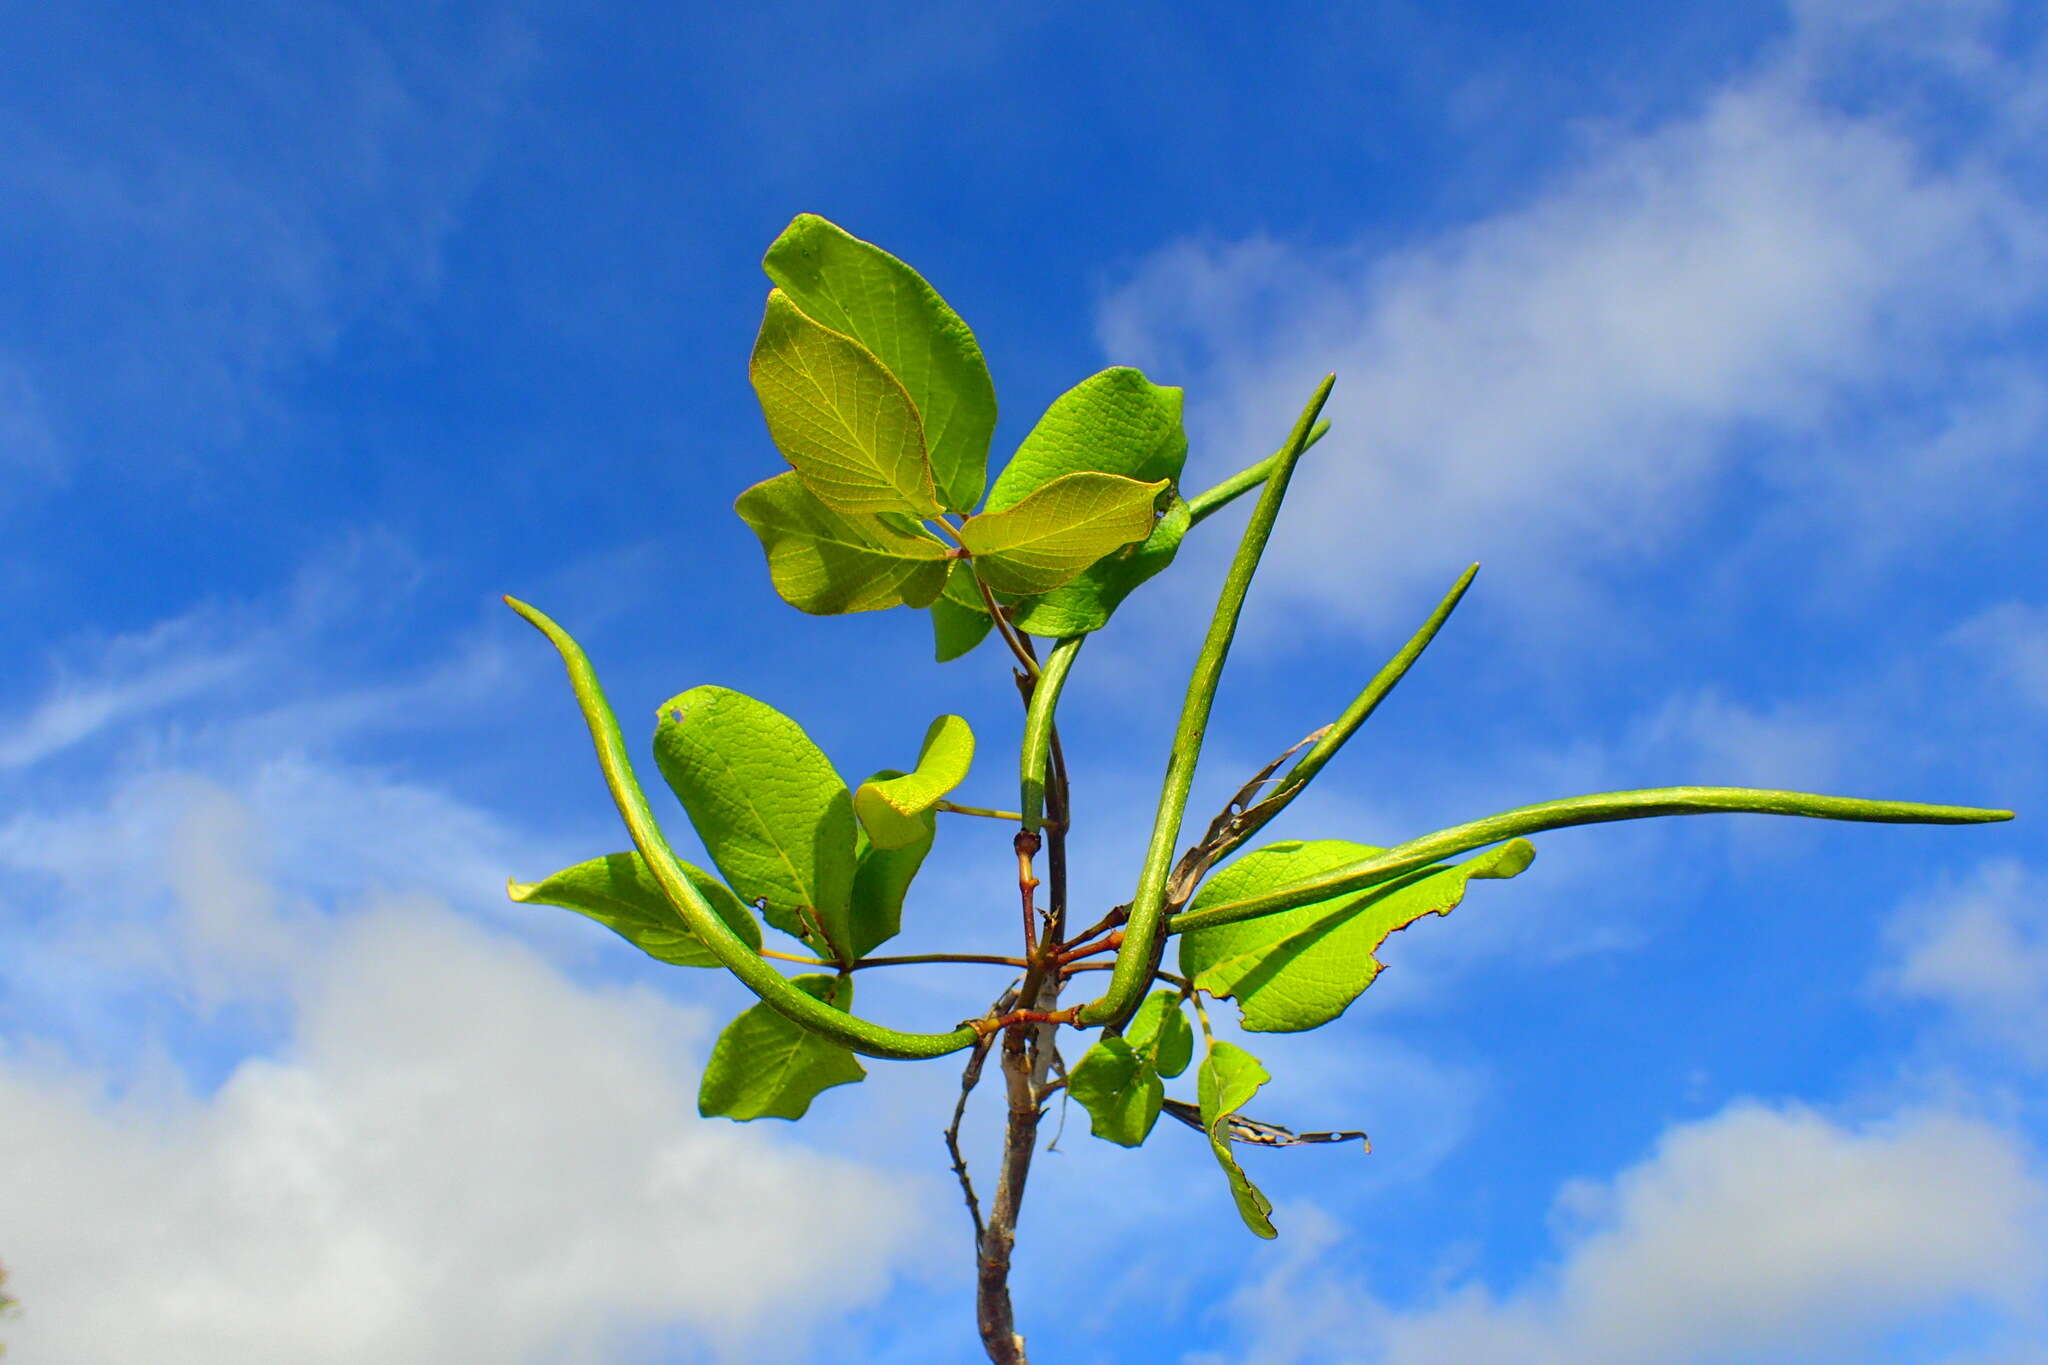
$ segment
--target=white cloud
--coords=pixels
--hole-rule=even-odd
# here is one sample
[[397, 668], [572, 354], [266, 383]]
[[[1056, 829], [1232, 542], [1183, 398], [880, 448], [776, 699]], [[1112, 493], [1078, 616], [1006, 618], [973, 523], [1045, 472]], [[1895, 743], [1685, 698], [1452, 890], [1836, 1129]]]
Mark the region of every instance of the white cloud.
[[1563, 1253], [1555, 1268], [1500, 1295], [1469, 1285], [1424, 1308], [1394, 1308], [1317, 1264], [1333, 1239], [1325, 1228], [1272, 1275], [1240, 1291], [1230, 1312], [1248, 1330], [1249, 1348], [1231, 1359], [1274, 1365], [1367, 1360], [1383, 1365], [1436, 1365], [1444, 1361], [1672, 1363], [1772, 1359], [1869, 1359], [1869, 1344], [1966, 1307], [1988, 1312], [2016, 1331], [2040, 1329], [2030, 1314], [2048, 1273], [2048, 1193], [2031, 1153], [2014, 1134], [1972, 1118], [1937, 1112], [1905, 1112], [1881, 1123], [1847, 1126], [1805, 1109], [1742, 1103], [1706, 1120], [1669, 1129], [1650, 1158], [1606, 1182], [1573, 1182], [1557, 1199]]
[[215, 1092], [195, 1095], [167, 1072], [126, 1087], [16, 1046], [0, 1052], [0, 1163], [10, 1174], [0, 1194], [7, 1260], [26, 1312], [7, 1334], [23, 1358], [91, 1365], [137, 1362], [617, 1360], [629, 1335], [680, 1327], [713, 1359], [775, 1359], [800, 1351], [812, 1328], [880, 1295], [923, 1232], [909, 1185], [864, 1165], [791, 1147], [768, 1131], [702, 1123], [694, 1117], [694, 1061], [708, 1041], [704, 1016], [641, 989], [581, 988], [525, 948], [460, 920], [431, 902], [396, 900], [334, 918], [278, 918], [240, 840], [248, 815], [216, 794], [173, 836], [173, 874], [187, 902], [188, 930], [215, 952], [242, 942], [241, 975], [214, 982], [223, 995], [284, 986], [292, 1003], [287, 1040], [268, 1055], [243, 1059]]
[[[1190, 386], [1206, 445], [1252, 453], [1272, 447], [1322, 371], [1339, 372], [1334, 433], [1304, 464], [1286, 538], [1268, 554], [1276, 584], [1328, 611], [1370, 623], [1472, 556], [1488, 559], [1491, 583], [1528, 601], [1573, 588], [1587, 571], [1670, 552], [1698, 533], [1718, 480], [1758, 433], [1796, 439], [1807, 451], [1773, 496], [1798, 499], [1807, 526], [1850, 519], [1842, 534], [1914, 538], [1980, 514], [1988, 479], [2016, 472], [2048, 423], [2041, 386], [2010, 362], [1942, 361], [2041, 302], [2048, 216], [2026, 180], [1991, 153], [1992, 135], [1959, 153], [1912, 122], [1832, 103], [1821, 87], [1854, 71], [1838, 30], [1809, 13], [1788, 47], [1662, 127], [1590, 136], [1582, 162], [1517, 207], [1407, 249], [1306, 249], [1271, 239], [1170, 244], [1103, 301], [1098, 328], [1107, 354]], [[1931, 504], [1850, 493], [1885, 485], [1897, 474], [1941, 493]], [[2008, 136], [2035, 113], [2012, 92], [1988, 116]], [[1933, 401], [1905, 434], [1879, 432], [1905, 398]], [[2039, 73], [2016, 57], [1997, 68], [2006, 85], [2034, 89]], [[2040, 480], [2006, 479], [1996, 506], [2024, 503]]]
[[2001, 1044], [2033, 1067], [2048, 1067], [2048, 885], [2016, 860], [2002, 860], [1982, 866], [1972, 878], [1904, 907], [1890, 920], [1886, 935], [1897, 957], [1881, 979], [1896, 994], [1942, 1004], [1973, 1032]]
[[201, 654], [182, 657], [160, 669], [134, 669], [119, 681], [96, 683], [62, 682], [7, 733], [0, 735], [0, 768], [27, 767], [92, 737], [107, 727], [178, 703], [237, 674], [247, 661], [230, 656]]

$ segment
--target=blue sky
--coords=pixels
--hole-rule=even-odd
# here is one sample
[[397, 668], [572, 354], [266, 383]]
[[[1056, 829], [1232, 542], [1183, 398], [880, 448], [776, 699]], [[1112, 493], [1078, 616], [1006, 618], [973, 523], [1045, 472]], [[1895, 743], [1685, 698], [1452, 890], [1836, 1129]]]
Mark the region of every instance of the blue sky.
[[[1271, 450], [1322, 373], [1337, 371], [1332, 434], [1305, 462], [1221, 694], [1195, 810], [1337, 711], [1469, 561], [1486, 564], [1468, 603], [1392, 701], [1271, 834], [1384, 842], [1551, 795], [1699, 781], [2011, 807], [2017, 822], [1955, 830], [1715, 818], [1556, 832], [1528, 873], [1389, 943], [1385, 976], [1331, 1029], [1248, 1041], [1274, 1074], [1260, 1117], [1372, 1132], [1375, 1147], [1250, 1154], [1282, 1237], [1252, 1240], [1198, 1136], [1175, 1127], [1132, 1154], [1089, 1139], [1079, 1113], [1034, 1175], [1017, 1272], [1020, 1322], [1043, 1361], [2013, 1363], [2048, 1358], [2048, 860], [2034, 818], [2047, 807], [2048, 27], [2031, 7], [1980, 0], [1729, 4], [1678, 16], [1532, 1], [1451, 6], [850, 7], [64, 5], [15, 15], [0, 102], [0, 508], [11, 667], [0, 673], [0, 1248], [26, 1310], [0, 1336], [34, 1361], [956, 1362], [973, 1356], [967, 1226], [937, 1143], [958, 1068], [878, 1064], [795, 1126], [698, 1120], [696, 1075], [740, 988], [646, 961], [593, 925], [505, 901], [502, 886], [623, 845], [555, 660], [497, 595], [537, 602], [584, 639], [627, 721], [698, 682], [739, 687], [796, 716], [847, 774], [907, 763], [933, 714], [967, 714], [984, 749], [962, 799], [1004, 804], [1014, 696], [992, 649], [939, 668], [912, 613], [812, 620], [778, 603], [731, 497], [780, 467], [745, 377], [767, 244], [795, 212], [819, 212], [916, 264], [977, 330], [1003, 403], [997, 459], [1072, 382], [1113, 363], [1186, 388], [1193, 489]], [[1077, 778], [1077, 901], [1105, 908], [1129, 894], [1179, 691], [1237, 520], [1219, 516], [1083, 655], [1062, 711]], [[906, 950], [1007, 944], [1007, 836], [948, 824], [907, 919]], [[963, 967], [862, 982], [864, 1014], [923, 1029], [974, 1013], [1004, 982]]]

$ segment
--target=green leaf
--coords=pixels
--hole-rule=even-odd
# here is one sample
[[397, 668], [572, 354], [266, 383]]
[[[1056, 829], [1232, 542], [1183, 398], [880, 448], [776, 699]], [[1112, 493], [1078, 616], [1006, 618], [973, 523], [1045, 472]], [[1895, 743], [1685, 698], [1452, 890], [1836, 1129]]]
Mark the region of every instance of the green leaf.
[[1119, 366], [1091, 376], [1055, 400], [1026, 437], [990, 489], [985, 513], [1008, 509], [1065, 474], [1090, 471], [1118, 475], [1141, 482], [1178, 479], [1185, 461], [1188, 441], [1182, 426], [1182, 389], [1153, 385], [1139, 370]]
[[[899, 932], [902, 905], [910, 885], [934, 843], [937, 812], [928, 810], [918, 820], [918, 836], [903, 846], [887, 849], [875, 847], [868, 841], [865, 831], [857, 831], [858, 854], [852, 896], [851, 954], [858, 959]], [[902, 777], [900, 771], [884, 769], [871, 776], [869, 783]]]
[[[705, 1066], [699, 1093], [699, 1113], [705, 1117], [723, 1116], [742, 1121], [765, 1117], [801, 1119], [817, 1095], [830, 1087], [864, 1080], [865, 1071], [853, 1053], [783, 1016], [765, 1003], [758, 1003], [739, 1014], [721, 1033]], [[818, 974], [793, 978], [790, 984], [842, 1011], [850, 1011], [853, 989], [851, 977]]]
[[955, 715], [940, 716], [928, 727], [914, 772], [862, 784], [854, 793], [855, 812], [875, 846], [886, 849], [904, 847], [923, 835], [924, 821], [939, 800], [965, 780], [971, 765], [976, 741], [966, 719]]
[[1147, 1058], [1164, 1078], [1177, 1077], [1184, 1071], [1192, 1058], [1193, 1032], [1183, 1012], [1180, 992], [1164, 988], [1155, 992], [1142, 1003], [1123, 1035], [1140, 1056]]
[[1261, 1086], [1271, 1079], [1258, 1060], [1236, 1045], [1223, 1041], [1212, 1041], [1198, 1073], [1200, 1116], [1215, 1157], [1226, 1173], [1239, 1214], [1249, 1229], [1262, 1238], [1273, 1239], [1278, 1233], [1271, 1221], [1272, 1202], [1249, 1180], [1231, 1151], [1227, 1133], [1227, 1120], [1253, 1098]]
[[1189, 506], [1176, 493], [1146, 539], [1110, 554], [1069, 582], [1041, 596], [1025, 599], [1011, 619], [1016, 628], [1039, 637], [1058, 638], [1099, 630], [1130, 592], [1171, 564], [1190, 525]]
[[947, 547], [923, 530], [903, 531], [874, 515], [837, 512], [813, 496], [793, 470], [756, 484], [739, 495], [734, 507], [760, 540], [777, 593], [788, 603], [813, 615], [847, 614], [907, 604], [918, 608], [931, 604], [941, 591], [948, 570]]
[[994, 621], [984, 610], [961, 605], [950, 596], [942, 595], [930, 607], [934, 636], [936, 661], [942, 663], [963, 656], [974, 649], [993, 629]]
[[[556, 906], [576, 911], [611, 929], [656, 959], [676, 966], [719, 967], [718, 960], [689, 929], [663, 895], [640, 854], [628, 851], [585, 861], [532, 884], [508, 882], [508, 893], [513, 902]], [[762, 946], [758, 923], [729, 888], [704, 871], [679, 858], [684, 873], [718, 916], [756, 951]]]
[[1068, 582], [1113, 550], [1148, 538], [1155, 526], [1155, 505], [1167, 481], [1143, 483], [1116, 475], [1085, 472], [1065, 475], [1036, 490], [1011, 507], [965, 520], [958, 531], [962, 542], [975, 557], [976, 573], [994, 590], [1028, 595], [1047, 592]]
[[[1210, 995], [1237, 1000], [1249, 1031], [1289, 1032], [1315, 1028], [1341, 1015], [1382, 969], [1375, 953], [1388, 936], [1427, 914], [1446, 914], [1460, 903], [1469, 879], [1513, 877], [1529, 865], [1535, 850], [1524, 840], [1515, 840], [1459, 865], [1423, 867], [1386, 883], [1270, 915], [1191, 931], [1180, 936], [1180, 970]], [[1220, 904], [1290, 886], [1378, 853], [1379, 849], [1343, 841], [1287, 841], [1251, 852], [1212, 876], [1190, 907]]]
[[982, 353], [970, 329], [917, 272], [895, 257], [814, 214], [798, 215], [769, 248], [763, 263], [767, 274], [803, 312], [830, 328], [860, 341], [898, 380], [919, 412], [938, 495], [948, 510], [965, 514], [980, 500], [997, 412], [995, 395]]
[[657, 762], [723, 877], [744, 901], [763, 902], [768, 923], [807, 942], [823, 956], [845, 961], [841, 951], [850, 941], [850, 896], [855, 864], [855, 823], [850, 795], [827, 759], [796, 723], [760, 701], [723, 687], [700, 686], [674, 697], [661, 707], [654, 742]]
[[[1008, 509], [1065, 474], [1093, 471], [1149, 482], [1178, 480], [1188, 447], [1182, 424], [1182, 390], [1153, 384], [1138, 370], [1119, 366], [1092, 376], [1054, 401], [994, 483], [983, 515]], [[1169, 564], [1191, 522], [1185, 506], [1176, 494], [1147, 538], [1099, 561], [1076, 579], [1021, 605], [1014, 622], [1022, 629], [1049, 639], [1099, 630], [1127, 594]]]
[[773, 440], [812, 494], [841, 513], [902, 513], [925, 519], [940, 512], [918, 412], [901, 384], [865, 346], [806, 315], [780, 290], [772, 290], [750, 364], [750, 374]]
[[1129, 1148], [1141, 1145], [1155, 1124], [1163, 1098], [1163, 1088], [1158, 1071], [1149, 1059], [1139, 1054], [1125, 1037], [1107, 1036], [1096, 1042], [1068, 1074], [1068, 1093], [1090, 1113], [1092, 1135]]

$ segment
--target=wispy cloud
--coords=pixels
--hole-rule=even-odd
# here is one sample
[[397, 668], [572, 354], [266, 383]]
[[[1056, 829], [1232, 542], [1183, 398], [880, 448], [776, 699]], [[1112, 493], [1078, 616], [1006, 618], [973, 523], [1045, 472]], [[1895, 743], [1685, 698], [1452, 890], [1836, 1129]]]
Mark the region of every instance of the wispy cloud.
[[[1098, 325], [1106, 353], [1190, 386], [1207, 443], [1246, 452], [1269, 448], [1323, 370], [1340, 373], [1335, 433], [1304, 467], [1288, 540], [1270, 558], [1287, 595], [1343, 618], [1372, 620], [1463, 558], [1485, 556], [1493, 584], [1525, 607], [1597, 573], [1695, 547], [1728, 475], [1754, 451], [1793, 441], [1816, 453], [1763, 476], [1771, 501], [1795, 499], [1808, 528], [1896, 543], [1957, 531], [1994, 487], [2007, 504], [2043, 493], [2025, 467], [2048, 412], [2034, 367], [1999, 359], [2013, 323], [2040, 308], [2048, 249], [2048, 200], [2006, 154], [2042, 127], [2038, 54], [1981, 55], [1990, 66], [1965, 136], [1850, 99], [1871, 35], [1812, 6], [1777, 53], [1660, 127], [1590, 133], [1580, 164], [1538, 186], [1525, 203], [1416, 246], [1308, 248], [1274, 238], [1169, 244], [1103, 300]], [[1946, 69], [1969, 30], [1942, 23], [1923, 49], [1891, 42], [1886, 57], [1909, 70]], [[1899, 478], [1940, 493], [1925, 501], [1894, 491]]]
[[1941, 1005], [1976, 1038], [1990, 1041], [2032, 1068], [2048, 1068], [2048, 884], [2016, 860], [1999, 860], [1980, 867], [1973, 875], [1906, 905], [1889, 922], [1887, 934], [1894, 956], [1880, 980], [1897, 996]]
[[270, 11], [260, 32], [195, 16], [168, 16], [152, 41], [117, 15], [26, 16], [13, 36], [16, 77], [0, 107], [0, 190], [12, 208], [0, 243], [23, 315], [37, 318], [35, 349], [0, 367], [0, 432], [42, 463], [118, 451], [132, 474], [232, 443], [250, 421], [274, 413], [273, 388], [307, 358], [328, 353], [348, 326], [367, 317], [393, 323], [439, 277], [439, 254], [487, 160], [503, 102], [532, 56], [513, 17], [393, 12], [386, 23], [349, 7], [311, 4]]

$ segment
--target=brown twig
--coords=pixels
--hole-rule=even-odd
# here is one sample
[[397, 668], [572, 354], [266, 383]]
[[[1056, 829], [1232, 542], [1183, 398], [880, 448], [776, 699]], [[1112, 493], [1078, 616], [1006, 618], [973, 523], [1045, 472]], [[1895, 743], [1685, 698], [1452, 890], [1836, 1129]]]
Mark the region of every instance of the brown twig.
[[1111, 933], [1098, 940], [1053, 955], [1052, 960], [1062, 965], [1084, 958], [1119, 949], [1123, 941], [1123, 935], [1120, 930]]
[[[975, 1242], [978, 1251], [985, 1230], [980, 1206], [959, 1141], [959, 1135], [969, 1098], [978, 1085], [993, 1035], [985, 1035], [974, 1045], [962, 1074], [961, 1089], [950, 1123], [944, 1133], [944, 1140], [973, 1225]], [[991, 1013], [1003, 1014], [1014, 1005], [1015, 992], [1010, 990], [992, 1006]]]
[[1035, 876], [1032, 859], [1042, 846], [1041, 835], [1028, 830], [1020, 830], [1014, 838], [1013, 845], [1018, 861], [1018, 876], [1026, 957], [1030, 961], [1035, 961], [1038, 954], [1038, 938], [1034, 894], [1040, 882]]
[[1288, 758], [1318, 741], [1331, 727], [1326, 725], [1309, 734], [1270, 761], [1246, 781], [1210, 822], [1203, 836], [1183, 853], [1168, 881], [1167, 903], [1176, 910], [1192, 897], [1197, 885], [1215, 863], [1234, 850], [1257, 824], [1247, 820], [1261, 789]]
[[1106, 931], [1121, 926], [1127, 921], [1130, 907], [1127, 903], [1113, 908], [1098, 921], [1084, 930], [1070, 936], [1062, 948], [1085, 942]]

